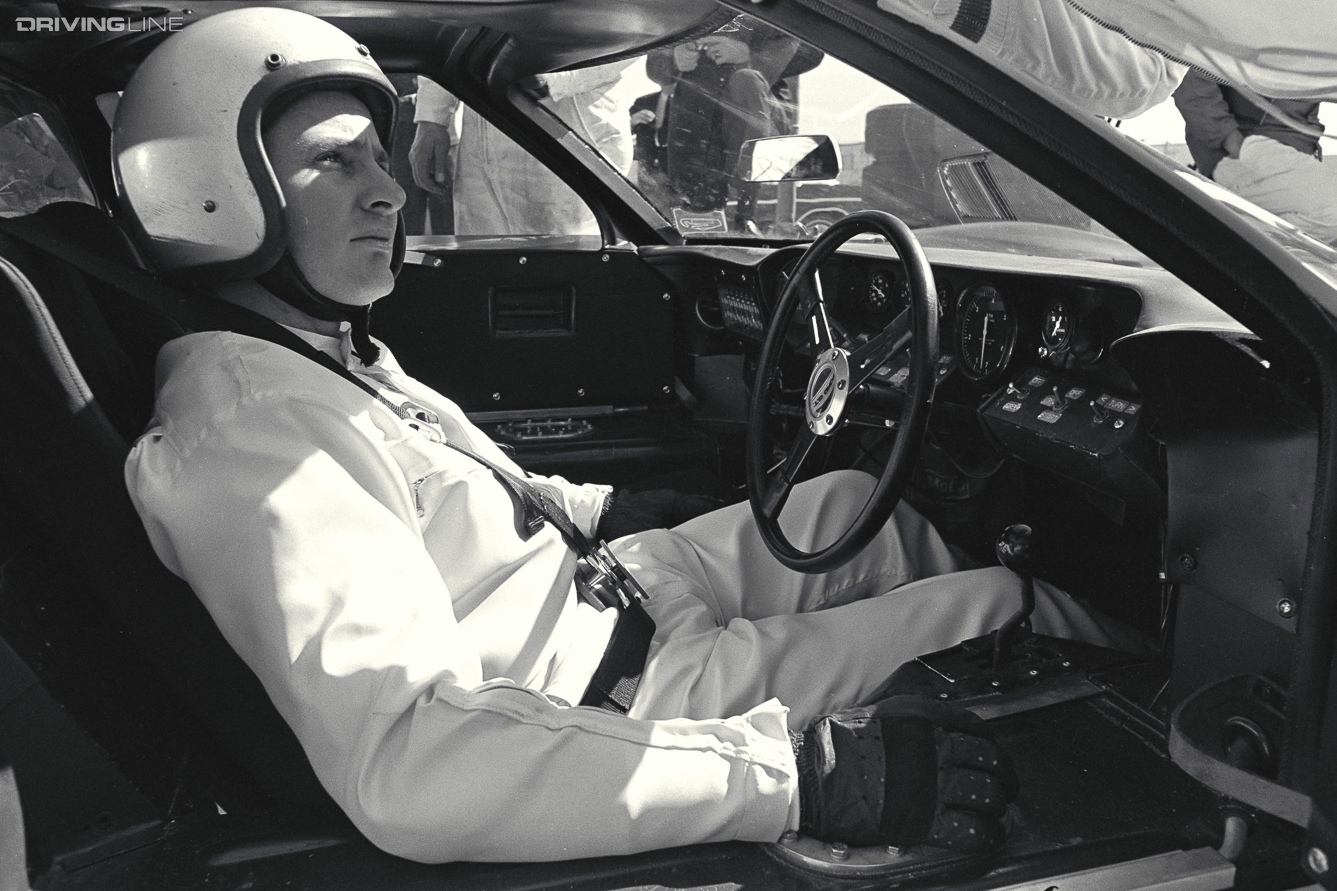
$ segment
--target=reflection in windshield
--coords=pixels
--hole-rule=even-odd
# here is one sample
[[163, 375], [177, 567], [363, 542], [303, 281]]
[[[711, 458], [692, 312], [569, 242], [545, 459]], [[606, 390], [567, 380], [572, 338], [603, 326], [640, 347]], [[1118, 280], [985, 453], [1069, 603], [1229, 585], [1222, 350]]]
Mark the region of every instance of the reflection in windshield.
[[[649, 202], [685, 236], [811, 238], [848, 213], [876, 208], [896, 214], [914, 229], [981, 222], [1031, 222], [1105, 233], [1102, 227], [975, 140], [871, 78], [748, 15], [739, 15], [714, 33], [649, 53], [625, 69], [613, 92], [628, 110], [635, 157], [629, 176]], [[739, 165], [741, 147], [746, 140], [793, 134], [830, 136], [841, 151], [841, 172], [835, 181], [750, 183]]]

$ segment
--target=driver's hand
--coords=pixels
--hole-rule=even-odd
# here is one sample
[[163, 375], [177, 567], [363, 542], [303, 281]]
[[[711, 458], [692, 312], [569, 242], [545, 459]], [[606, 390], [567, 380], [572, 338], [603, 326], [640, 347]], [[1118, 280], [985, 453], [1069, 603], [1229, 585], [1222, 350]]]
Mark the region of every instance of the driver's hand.
[[419, 121], [409, 152], [409, 159], [414, 181], [419, 187], [440, 195], [447, 191], [451, 174], [449, 162], [449, 153], [452, 142], [450, 128], [445, 125], [429, 121]]
[[811, 837], [858, 846], [889, 845], [904, 847], [925, 843], [964, 853], [980, 853], [997, 847], [1004, 841], [1003, 815], [1017, 792], [1016, 774], [998, 748], [987, 725], [972, 713], [919, 696], [896, 696], [871, 706], [819, 718], [805, 731], [791, 735], [799, 772], [800, 828]]
[[599, 539], [610, 541], [630, 534], [655, 528], [670, 528], [724, 505], [720, 500], [710, 496], [686, 493], [668, 489], [654, 489], [634, 492], [623, 490], [614, 497], [599, 523], [596, 535]]

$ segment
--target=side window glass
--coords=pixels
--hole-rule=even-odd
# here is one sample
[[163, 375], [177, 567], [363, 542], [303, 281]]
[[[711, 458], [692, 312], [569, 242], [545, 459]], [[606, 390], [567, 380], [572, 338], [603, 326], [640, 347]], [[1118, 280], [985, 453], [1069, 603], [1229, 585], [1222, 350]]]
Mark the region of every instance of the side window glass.
[[[434, 81], [423, 76], [398, 74], [391, 77], [401, 99], [392, 155], [392, 171], [408, 197], [403, 211], [407, 234], [421, 246], [444, 247], [466, 240], [516, 236], [599, 236], [599, 229], [594, 215], [580, 197], [537, 159]], [[556, 102], [569, 98], [561, 94]]]
[[96, 201], [69, 136], [57, 111], [47, 100], [30, 90], [0, 81], [0, 217], [16, 217], [30, 214], [49, 204], [64, 201], [71, 201], [95, 205]]

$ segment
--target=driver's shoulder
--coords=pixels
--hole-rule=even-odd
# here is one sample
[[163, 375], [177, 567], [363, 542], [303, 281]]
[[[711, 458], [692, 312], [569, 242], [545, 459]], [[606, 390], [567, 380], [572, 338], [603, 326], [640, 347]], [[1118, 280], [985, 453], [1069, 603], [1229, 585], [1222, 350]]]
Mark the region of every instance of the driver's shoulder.
[[189, 428], [199, 432], [241, 412], [255, 408], [292, 411], [303, 405], [322, 405], [354, 409], [353, 403], [364, 400], [360, 392], [327, 369], [288, 348], [261, 339], [226, 331], [195, 332], [166, 343], [159, 352], [156, 371], [157, 385], [155, 416], [158, 425], [171, 428]]

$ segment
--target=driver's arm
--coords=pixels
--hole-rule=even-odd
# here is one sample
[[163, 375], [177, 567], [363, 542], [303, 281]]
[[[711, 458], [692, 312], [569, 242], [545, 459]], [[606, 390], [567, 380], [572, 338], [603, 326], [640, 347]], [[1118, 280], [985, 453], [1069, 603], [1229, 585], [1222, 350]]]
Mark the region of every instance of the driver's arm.
[[[417, 461], [434, 461], [427, 444], [403, 435], [396, 418], [360, 391], [297, 355], [231, 334], [195, 334], [165, 346], [159, 367], [191, 363], [201, 374], [172, 375], [158, 397], [158, 423], [136, 445], [125, 467], [129, 488], [158, 554], [173, 571], [187, 580], [298, 735], [324, 786], [366, 836], [388, 852], [422, 861], [560, 860], [719, 840], [772, 840], [798, 824], [797, 780], [783, 706], [771, 700], [745, 715], [718, 720], [638, 721], [590, 708], [564, 707], [542, 693], [546, 664], [514, 680], [487, 668], [515, 638], [525, 647], [536, 629], [570, 634], [605, 615], [577, 605], [570, 585], [568, 551], [547, 527], [525, 544], [504, 532], [511, 516], [508, 498], [485, 469], [437, 494], [435, 534], [458, 545], [432, 558], [406, 476]], [[476, 590], [454, 590], [444, 580], [455, 575], [489, 579]], [[578, 621], [545, 624], [544, 615], [587, 611]], [[482, 497], [493, 485], [499, 502]]]

